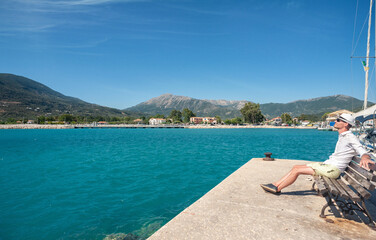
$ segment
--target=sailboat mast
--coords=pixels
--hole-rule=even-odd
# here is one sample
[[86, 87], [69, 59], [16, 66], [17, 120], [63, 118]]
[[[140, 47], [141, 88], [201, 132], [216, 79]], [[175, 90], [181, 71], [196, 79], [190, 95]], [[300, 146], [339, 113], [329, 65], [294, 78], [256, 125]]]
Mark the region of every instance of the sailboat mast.
[[366, 109], [367, 107], [368, 89], [369, 67], [369, 61], [370, 43], [371, 26], [372, 14], [373, 0], [370, 0], [369, 19], [368, 24], [368, 28], [367, 47], [366, 61], [365, 76], [365, 91], [364, 104], [363, 109]]

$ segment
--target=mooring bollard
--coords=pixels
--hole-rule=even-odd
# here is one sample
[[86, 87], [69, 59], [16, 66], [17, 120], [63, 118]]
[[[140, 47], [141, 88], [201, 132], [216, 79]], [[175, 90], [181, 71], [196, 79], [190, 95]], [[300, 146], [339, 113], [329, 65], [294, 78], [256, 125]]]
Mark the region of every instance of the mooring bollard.
[[265, 154], [265, 158], [262, 159], [265, 161], [273, 161], [276, 159], [272, 158], [271, 157], [272, 153], [270, 152], [265, 152], [267, 153], [263, 153]]

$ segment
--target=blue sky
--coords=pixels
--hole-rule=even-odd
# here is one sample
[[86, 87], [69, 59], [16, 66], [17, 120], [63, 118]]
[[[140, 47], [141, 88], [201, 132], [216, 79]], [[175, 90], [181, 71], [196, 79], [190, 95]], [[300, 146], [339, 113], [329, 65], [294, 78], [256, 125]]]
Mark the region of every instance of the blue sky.
[[[337, 94], [344, 94], [363, 99], [364, 91], [364, 74], [360, 59], [349, 59], [356, 44], [354, 55], [365, 56], [366, 28], [361, 29], [367, 17], [369, 1], [359, 0], [354, 36], [354, 23], [357, 5], [357, 0], [299, 0], [294, 1], [282, 0], [243, 1], [225, 0], [36, 0], [0, 0], [0, 72], [20, 75], [30, 78], [66, 95], [76, 97], [89, 102], [121, 109], [132, 106], [165, 93], [169, 93], [203, 99], [247, 100], [260, 103], [277, 102], [281, 103]], [[373, 76], [370, 86], [369, 100], [376, 101], [375, 81]]]

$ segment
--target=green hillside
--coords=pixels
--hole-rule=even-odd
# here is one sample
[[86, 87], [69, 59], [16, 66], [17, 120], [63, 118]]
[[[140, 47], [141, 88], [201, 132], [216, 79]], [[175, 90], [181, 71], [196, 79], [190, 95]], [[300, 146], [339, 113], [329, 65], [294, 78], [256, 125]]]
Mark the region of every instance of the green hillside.
[[44, 85], [35, 81], [24, 77], [11, 74], [0, 73], [0, 120], [4, 120], [10, 118], [34, 118], [41, 115], [50, 116], [55, 116], [63, 114], [68, 114], [84, 116], [124, 116], [128, 114], [125, 112], [117, 109], [105, 107], [85, 102], [77, 98], [67, 96], [55, 91]]
[[[283, 113], [288, 113], [293, 116], [298, 116], [302, 114], [310, 114], [308, 115], [322, 114], [335, 111], [342, 109], [346, 109], [354, 112], [359, 111], [362, 107], [363, 101], [349, 96], [341, 95], [333, 95], [335, 96], [330, 96], [311, 99], [305, 100], [301, 100], [283, 104], [281, 103], [274, 103], [260, 104], [260, 107], [263, 114], [268, 117], [274, 117], [279, 116]], [[369, 103], [369, 105], [373, 105], [373, 103]]]

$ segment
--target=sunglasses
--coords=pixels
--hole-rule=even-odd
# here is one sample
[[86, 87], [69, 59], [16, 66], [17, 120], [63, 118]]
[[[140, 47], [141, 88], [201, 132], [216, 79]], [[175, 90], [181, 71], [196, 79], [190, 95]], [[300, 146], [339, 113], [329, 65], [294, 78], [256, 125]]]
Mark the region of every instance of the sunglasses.
[[342, 122], [346, 123], [346, 122], [342, 120], [339, 118], [338, 119], [337, 117], [336, 122]]

